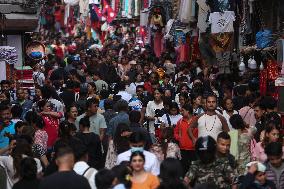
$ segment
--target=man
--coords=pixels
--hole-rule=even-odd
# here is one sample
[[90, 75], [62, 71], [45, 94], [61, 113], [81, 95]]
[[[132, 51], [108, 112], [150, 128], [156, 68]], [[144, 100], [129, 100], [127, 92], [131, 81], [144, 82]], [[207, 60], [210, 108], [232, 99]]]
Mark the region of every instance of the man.
[[10, 134], [11, 135], [15, 134], [15, 123], [11, 122], [11, 112], [10, 107], [4, 104], [0, 104], [0, 148], [4, 148], [8, 146], [9, 144], [9, 139], [6, 135], [6, 134]]
[[98, 93], [100, 93], [100, 91], [104, 89], [104, 90], [108, 90], [109, 86], [108, 85], [105, 81], [101, 79], [101, 74], [98, 72], [94, 72], [93, 76], [93, 80], [95, 81], [96, 88]]
[[226, 119], [221, 115], [216, 113], [217, 103], [217, 97], [214, 95], [208, 95], [206, 99], [206, 111], [204, 114], [200, 114], [196, 120], [191, 123], [191, 125], [188, 130], [189, 135], [193, 142], [195, 143], [196, 139], [193, 134], [193, 130], [194, 128], [198, 128], [198, 137], [210, 136], [214, 138], [216, 140], [219, 133], [223, 131], [228, 132], [229, 128]]
[[25, 97], [25, 93], [24, 93], [23, 89], [17, 89], [16, 93], [17, 97], [17, 100], [16, 100], [10, 103], [13, 105], [19, 105], [21, 106], [23, 111], [21, 117], [21, 119], [24, 119], [24, 117], [27, 111], [29, 111], [32, 107], [33, 104], [31, 100], [27, 100]]
[[124, 161], [129, 161], [130, 159], [131, 153], [135, 151], [142, 151], [145, 157], [145, 162], [144, 167], [146, 171], [150, 172], [155, 175], [159, 175], [160, 167], [159, 162], [156, 156], [148, 151], [144, 150], [145, 142], [145, 140], [143, 134], [139, 132], [135, 132], [131, 134], [129, 138], [130, 149], [129, 150], [118, 155], [117, 160], [117, 165]]
[[266, 164], [266, 172], [267, 180], [273, 181], [276, 186], [277, 189], [283, 189], [284, 187], [284, 163], [282, 159], [283, 155], [282, 146], [282, 144], [278, 142], [271, 142], [273, 143], [269, 143], [265, 148], [265, 153], [267, 154], [268, 160]]
[[76, 97], [77, 96], [75, 92], [74, 93], [75, 83], [73, 81], [69, 80], [70, 81], [66, 81], [66, 86], [62, 93], [59, 95], [66, 107], [68, 110], [68, 106], [72, 105], [77, 100]]
[[199, 160], [192, 163], [184, 179], [185, 183], [190, 185], [196, 187], [203, 184], [215, 184], [218, 189], [236, 189], [236, 185], [234, 185], [234, 181], [236, 174], [234, 170], [230, 166], [228, 161], [220, 161], [220, 159], [216, 157], [216, 153], [217, 149], [215, 140], [209, 136], [201, 137], [196, 141], [195, 149]]
[[104, 137], [106, 128], [107, 128], [104, 116], [100, 114], [97, 112], [98, 110], [99, 101], [96, 99], [92, 98], [87, 100], [86, 105], [87, 111], [83, 114], [77, 117], [75, 124], [77, 128], [78, 131], [79, 127], [79, 122], [83, 117], [88, 116], [90, 121], [90, 131], [100, 136], [100, 140], [102, 140]]
[[254, 113], [256, 121], [256, 122], [255, 126], [257, 130], [254, 136], [254, 139], [257, 141], [255, 142], [260, 142], [260, 136], [262, 131], [264, 131], [265, 127], [265, 106], [263, 104], [259, 103], [257, 103], [256, 105], [255, 103], [254, 109]]
[[56, 158], [56, 164], [58, 167], [58, 172], [55, 173], [49, 176], [44, 178], [40, 184], [39, 189], [60, 189], [64, 188], [73, 189], [91, 189], [87, 179], [83, 176], [79, 175], [73, 171], [74, 161], [74, 155], [72, 149], [69, 147], [64, 147], [60, 149], [59, 148]]
[[124, 100], [119, 100], [115, 105], [117, 110], [119, 113], [114, 117], [110, 120], [109, 124], [108, 133], [109, 131], [108, 135], [113, 137], [115, 135], [116, 129], [118, 125], [118, 124], [122, 123], [126, 123], [128, 125], [130, 124], [129, 119], [129, 115], [127, 114], [128, 108], [128, 103]]
[[102, 150], [101, 141], [98, 135], [94, 133], [90, 132], [90, 122], [88, 117], [82, 117], [79, 123], [80, 131], [76, 135], [77, 138], [80, 139], [87, 148], [88, 152], [88, 164], [93, 167], [97, 169], [103, 168], [102, 161]]
[[230, 135], [226, 132], [222, 132], [218, 134], [217, 139], [217, 151], [216, 155], [219, 160], [222, 161], [229, 161], [230, 166], [235, 169], [237, 165], [234, 157], [231, 153], [230, 155], [230, 148], [231, 142]]
[[133, 110], [129, 113], [130, 129], [130, 131], [133, 132], [138, 132], [142, 133], [145, 139], [145, 149], [148, 150], [152, 144], [152, 142], [151, 137], [149, 133], [145, 128], [141, 127], [140, 122], [139, 124], [141, 117], [141, 112]]
[[75, 158], [77, 162], [75, 164], [73, 170], [79, 175], [81, 175], [85, 177], [88, 181], [91, 187], [91, 189], [96, 189], [95, 180], [95, 176], [97, 172], [97, 170], [91, 167], [87, 164], [88, 160], [88, 150], [86, 146], [81, 144], [79, 144], [74, 147], [75, 149]]

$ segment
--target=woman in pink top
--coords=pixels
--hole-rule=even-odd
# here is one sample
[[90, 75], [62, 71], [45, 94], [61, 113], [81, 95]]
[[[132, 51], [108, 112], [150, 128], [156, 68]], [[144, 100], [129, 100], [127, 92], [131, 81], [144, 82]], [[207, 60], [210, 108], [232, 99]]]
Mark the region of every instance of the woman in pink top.
[[[259, 161], [263, 163], [266, 162], [267, 158], [267, 156], [265, 153], [265, 146], [270, 143], [273, 142], [281, 142], [280, 133], [280, 128], [274, 121], [270, 121], [266, 127], [266, 128], [264, 132], [265, 135], [263, 140], [262, 141], [257, 143], [255, 146], [252, 151], [252, 156], [255, 161]], [[283, 145], [282, 151], [284, 151], [284, 147]]]

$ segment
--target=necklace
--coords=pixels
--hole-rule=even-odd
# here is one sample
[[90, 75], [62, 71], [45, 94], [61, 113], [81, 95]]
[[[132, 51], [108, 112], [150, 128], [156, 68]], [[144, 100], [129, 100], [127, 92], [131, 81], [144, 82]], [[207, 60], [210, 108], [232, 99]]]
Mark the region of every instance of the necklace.
[[[216, 114], [214, 120], [214, 121], [212, 126], [210, 130], [207, 129], [207, 127], [206, 118], [205, 121], [205, 128], [207, 132], [211, 132], [213, 130], [216, 120]], [[207, 115], [206, 113], [205, 115]]]

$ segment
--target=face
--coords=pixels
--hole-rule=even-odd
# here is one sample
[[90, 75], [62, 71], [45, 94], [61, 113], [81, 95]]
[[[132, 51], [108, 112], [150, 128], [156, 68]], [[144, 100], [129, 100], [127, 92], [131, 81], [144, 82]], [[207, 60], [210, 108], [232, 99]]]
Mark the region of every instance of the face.
[[144, 91], [142, 88], [137, 88], [136, 91], [137, 96], [142, 96]]
[[149, 73], [149, 66], [144, 66], [143, 70], [145, 74]]
[[72, 107], [71, 109], [70, 107], [69, 117], [75, 119], [78, 115], [78, 111], [76, 107]]
[[136, 80], [137, 82], [141, 82], [142, 80], [142, 75], [140, 74], [138, 74]]
[[182, 96], [179, 97], [179, 102], [181, 106], [185, 105], [186, 101], [186, 99]]
[[144, 163], [145, 163], [142, 157], [137, 155], [138, 156], [133, 157], [132, 161], [130, 163], [131, 166], [134, 171], [139, 171], [144, 169]]
[[154, 95], [154, 97], [156, 101], [160, 101], [162, 96], [162, 95], [159, 91], [155, 90]]
[[151, 74], [150, 77], [150, 81], [151, 83], [158, 80], [158, 79], [155, 74]]
[[178, 111], [176, 108], [171, 108], [170, 110], [170, 114], [173, 115], [177, 115]]
[[8, 91], [10, 87], [9, 86], [8, 84], [2, 84], [1, 87], [2, 91]]
[[88, 108], [89, 112], [92, 114], [96, 114], [98, 109], [98, 104], [92, 104], [91, 107]]
[[94, 88], [89, 84], [88, 85], [88, 91], [89, 93], [93, 93], [94, 92]]
[[266, 136], [269, 140], [269, 142], [277, 142], [279, 138], [279, 136], [280, 134], [278, 129], [274, 129], [270, 132], [265, 134], [267, 135]]
[[16, 94], [18, 99], [20, 100], [24, 100], [25, 98], [25, 94], [23, 90], [21, 89], [19, 89]]
[[278, 156], [268, 156], [268, 160], [273, 167], [277, 167], [276, 168], [281, 166], [282, 164], [282, 155]]
[[219, 153], [223, 154], [227, 154], [229, 152], [230, 148], [231, 141], [229, 140], [224, 139], [220, 138], [217, 140], [217, 149]]
[[182, 108], [181, 111], [182, 116], [185, 117], [189, 117], [190, 115], [189, 111], [185, 110], [187, 109]]
[[35, 90], [35, 94], [37, 97], [41, 97], [42, 95], [41, 90], [39, 89], [37, 89]]
[[260, 119], [263, 115], [265, 112], [265, 111], [261, 109], [261, 108], [257, 106], [257, 107], [254, 108], [255, 117], [256, 119]]
[[172, 95], [170, 90], [165, 90], [165, 97], [171, 97]]
[[228, 111], [234, 110], [233, 109], [233, 103], [231, 99], [227, 99], [225, 103], [225, 106]]
[[5, 94], [3, 93], [1, 93], [0, 96], [0, 102], [7, 100], [7, 98]]
[[199, 106], [202, 104], [202, 100], [201, 96], [198, 96], [197, 98], [193, 100], [193, 103]]
[[256, 180], [262, 185], [266, 183], [266, 173], [264, 172], [258, 172], [255, 176], [255, 180]]
[[6, 109], [8, 110], [2, 110], [4, 111], [0, 112], [0, 117], [1, 121], [5, 124], [3, 125], [9, 125], [11, 117], [11, 113], [10, 109]]
[[208, 97], [206, 102], [206, 106], [207, 110], [214, 111], [215, 110], [217, 106], [217, 102], [215, 97]]
[[50, 103], [46, 103], [43, 108], [43, 111], [46, 112], [47, 112], [51, 111], [51, 107]]
[[29, 94], [28, 90], [24, 90], [25, 99], [29, 99]]
[[181, 89], [181, 92], [188, 92], [188, 88], [185, 86], [184, 85]]

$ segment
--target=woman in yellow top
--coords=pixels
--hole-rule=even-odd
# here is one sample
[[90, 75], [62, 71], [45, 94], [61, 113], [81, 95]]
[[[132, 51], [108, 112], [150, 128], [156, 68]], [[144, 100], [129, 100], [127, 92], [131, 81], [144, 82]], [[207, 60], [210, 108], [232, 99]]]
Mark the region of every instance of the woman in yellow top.
[[144, 153], [140, 151], [137, 151], [133, 152], [130, 158], [130, 164], [132, 168], [133, 171], [131, 181], [132, 181], [132, 185], [131, 189], [156, 189], [159, 185], [160, 183], [158, 177], [144, 170], [145, 158]]

